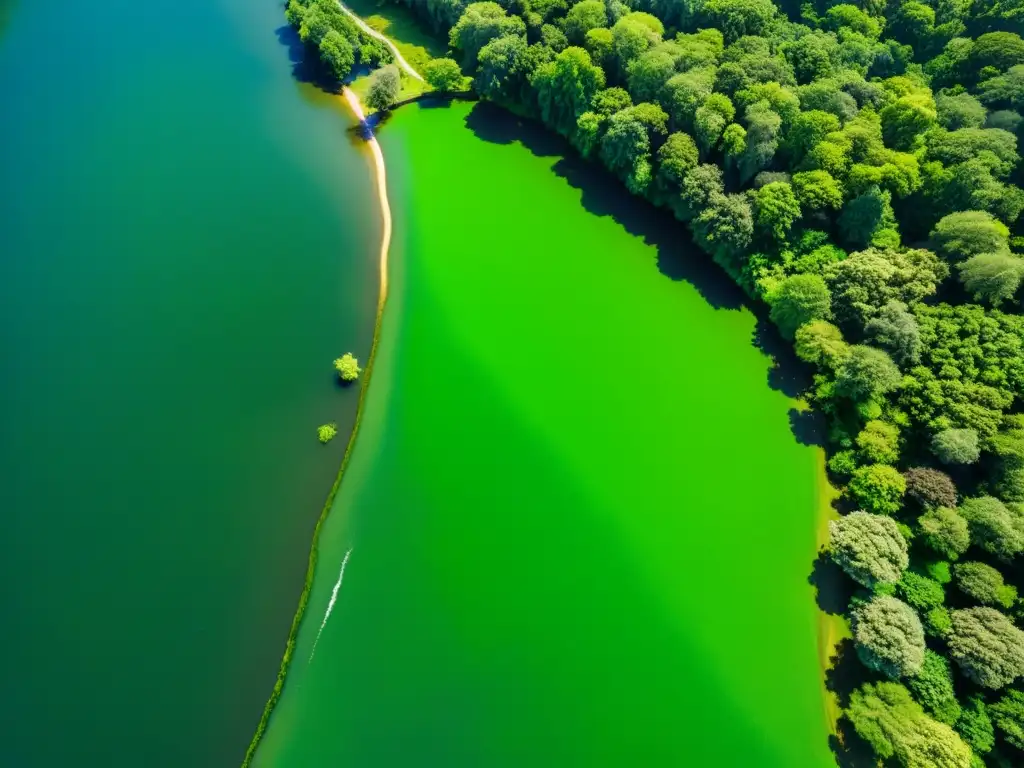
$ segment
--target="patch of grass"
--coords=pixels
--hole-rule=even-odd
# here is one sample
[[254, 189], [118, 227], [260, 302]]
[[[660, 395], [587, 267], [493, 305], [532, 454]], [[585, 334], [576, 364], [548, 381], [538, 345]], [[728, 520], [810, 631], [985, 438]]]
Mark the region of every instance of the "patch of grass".
[[[429, 86], [425, 83], [410, 77], [403, 72], [401, 82], [401, 89], [397, 97], [398, 102], [415, 97], [429, 90]], [[361, 103], [365, 106], [370, 84], [370, 72], [356, 78], [349, 86], [358, 97]], [[373, 112], [367, 108], [368, 114]]]
[[447, 41], [430, 33], [406, 7], [380, 0], [344, 0], [346, 5], [370, 26], [388, 37], [414, 69], [422, 74], [424, 65], [431, 59], [445, 56], [448, 48]]

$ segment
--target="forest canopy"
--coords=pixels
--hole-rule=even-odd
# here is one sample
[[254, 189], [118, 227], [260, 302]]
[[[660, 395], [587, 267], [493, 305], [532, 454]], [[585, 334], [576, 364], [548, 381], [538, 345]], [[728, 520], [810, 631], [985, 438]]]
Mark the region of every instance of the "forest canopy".
[[[845, 721], [890, 764], [947, 768], [1024, 765], [1024, 448], [1023, 179], [1019, 142], [1024, 123], [1024, 5], [1023, 1], [871, 0], [775, 4], [770, 0], [501, 0], [394, 0], [408, 6], [452, 46], [452, 61], [429, 75], [442, 83], [469, 76], [479, 97], [546, 125], [629, 190], [676, 217], [679, 239], [689, 238], [765, 311], [814, 374], [808, 398], [827, 422], [828, 468], [842, 491], [846, 514], [831, 524], [830, 556], [857, 589], [848, 610], [865, 681], [849, 698]], [[331, 0], [290, 0], [288, 18], [339, 76], [358, 62], [388, 60], [331, 10]]]

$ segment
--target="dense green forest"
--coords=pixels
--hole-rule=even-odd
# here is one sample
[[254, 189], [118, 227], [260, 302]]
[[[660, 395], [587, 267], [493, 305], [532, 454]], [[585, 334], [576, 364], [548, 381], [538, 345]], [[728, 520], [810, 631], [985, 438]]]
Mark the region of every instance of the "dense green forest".
[[[778, 329], [816, 373], [809, 399], [828, 421], [829, 473], [843, 489], [844, 516], [832, 523], [829, 556], [857, 586], [848, 608], [863, 682], [843, 699], [846, 725], [892, 765], [950, 767], [1024, 765], [1024, 530], [1024, 320], [1021, 303], [1024, 191], [1018, 143], [1024, 117], [1024, 1], [877, 1], [778, 7], [769, 0], [517, 0], [465, 3], [460, 0], [402, 0], [448, 40], [458, 60], [431, 67], [454, 82], [459, 65], [479, 95], [562, 134], [582, 155], [601, 163], [631, 191], [672, 212], [688, 235], [753, 298], [766, 304]], [[346, 75], [354, 60], [337, 38], [361, 44], [330, 0], [290, 1], [288, 17], [329, 62], [331, 44], [342, 48]]]

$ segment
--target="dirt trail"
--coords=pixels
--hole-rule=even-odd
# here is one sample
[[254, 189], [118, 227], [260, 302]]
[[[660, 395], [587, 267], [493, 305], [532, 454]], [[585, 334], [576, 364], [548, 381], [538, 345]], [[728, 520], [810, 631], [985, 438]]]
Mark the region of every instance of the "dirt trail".
[[425, 79], [406, 61], [392, 41], [384, 35], [371, 27], [360, 17], [352, 11], [339, 0], [338, 4], [343, 12], [347, 14], [357, 25], [363, 31], [372, 37], [384, 43], [389, 49], [395, 58], [395, 60], [403, 70], [413, 78], [422, 82]]

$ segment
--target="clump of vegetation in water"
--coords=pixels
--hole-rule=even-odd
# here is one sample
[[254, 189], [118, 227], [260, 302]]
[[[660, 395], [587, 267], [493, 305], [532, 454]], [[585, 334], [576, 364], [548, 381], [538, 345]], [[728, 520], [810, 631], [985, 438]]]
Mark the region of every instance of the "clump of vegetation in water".
[[336, 423], [328, 423], [318, 427], [317, 432], [319, 441], [323, 444], [330, 442], [337, 434], [337, 427]]
[[859, 590], [850, 604], [865, 680], [849, 697], [845, 721], [890, 765], [971, 768], [1024, 765], [1024, 518], [1024, 262], [1014, 251], [1024, 245], [1024, 173], [1017, 142], [1024, 129], [1024, 43], [1019, 1], [946, 3], [917, 0], [853, 3], [830, 0], [777, 4], [769, 0], [702, 0], [696, 4], [606, 1], [508, 3], [401, 0], [447, 39], [478, 96], [535, 119], [565, 138], [581, 155], [601, 164], [632, 193], [668, 211], [679, 221], [679, 240], [687, 236], [758, 303], [816, 375], [807, 398], [827, 422], [829, 465], [851, 511], [832, 527], [831, 556]]
[[343, 382], [353, 382], [357, 380], [362, 370], [359, 366], [357, 358], [354, 357], [352, 353], [346, 353], [342, 356], [334, 361], [334, 366], [340, 377]]

